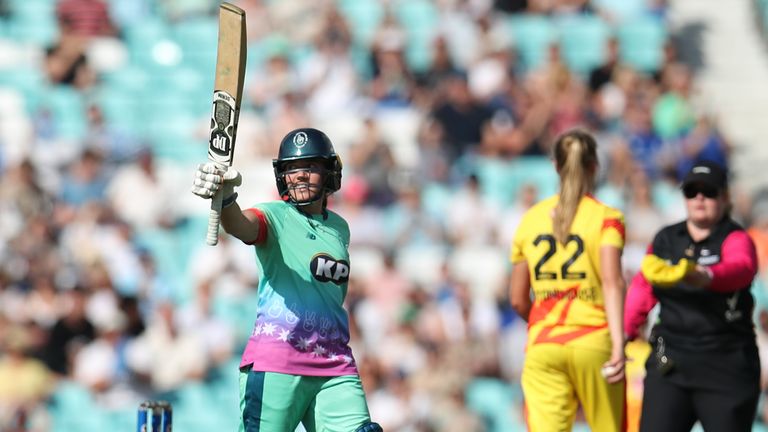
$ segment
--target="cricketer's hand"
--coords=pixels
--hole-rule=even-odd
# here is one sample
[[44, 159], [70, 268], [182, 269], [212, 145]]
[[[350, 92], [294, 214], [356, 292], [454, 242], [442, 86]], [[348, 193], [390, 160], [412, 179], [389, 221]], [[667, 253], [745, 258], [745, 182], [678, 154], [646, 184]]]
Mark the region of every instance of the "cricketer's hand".
[[241, 185], [242, 181], [242, 176], [237, 170], [230, 168], [225, 171], [212, 162], [201, 164], [197, 167], [194, 181], [191, 190], [194, 194], [203, 198], [209, 199], [213, 197], [219, 189], [222, 189], [224, 199], [234, 194], [234, 188]]

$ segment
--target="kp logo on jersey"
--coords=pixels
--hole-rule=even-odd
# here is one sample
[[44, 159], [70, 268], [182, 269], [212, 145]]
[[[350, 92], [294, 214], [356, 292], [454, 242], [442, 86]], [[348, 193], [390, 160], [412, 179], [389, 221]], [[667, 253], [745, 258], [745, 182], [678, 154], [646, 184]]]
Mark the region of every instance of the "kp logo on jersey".
[[315, 279], [322, 282], [331, 282], [337, 284], [346, 283], [349, 278], [350, 268], [348, 262], [343, 260], [337, 260], [326, 254], [319, 254], [314, 256], [310, 264], [311, 271]]

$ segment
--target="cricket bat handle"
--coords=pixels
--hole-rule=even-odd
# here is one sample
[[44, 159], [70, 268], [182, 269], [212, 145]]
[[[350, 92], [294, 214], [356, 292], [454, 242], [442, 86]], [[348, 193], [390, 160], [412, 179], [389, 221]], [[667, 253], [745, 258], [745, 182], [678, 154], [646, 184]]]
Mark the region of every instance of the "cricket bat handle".
[[211, 246], [217, 245], [218, 241], [218, 237], [221, 214], [222, 200], [222, 195], [221, 191], [218, 191], [211, 200], [210, 212], [209, 213], [208, 229], [206, 239], [206, 243]]
[[211, 199], [210, 211], [209, 212], [208, 228], [206, 238], [206, 243], [211, 246], [217, 245], [218, 241], [219, 229], [221, 217], [223, 194], [223, 186], [219, 189]]

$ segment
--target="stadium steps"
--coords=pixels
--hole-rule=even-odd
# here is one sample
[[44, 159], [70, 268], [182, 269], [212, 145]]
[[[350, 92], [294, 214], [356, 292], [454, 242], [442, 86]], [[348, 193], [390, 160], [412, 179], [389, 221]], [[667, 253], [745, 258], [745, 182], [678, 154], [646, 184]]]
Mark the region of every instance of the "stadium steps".
[[734, 0], [725, 5], [717, 0], [681, 0], [670, 3], [670, 23], [674, 33], [695, 38], [700, 37], [700, 52], [682, 52], [681, 54], [696, 61], [700, 56], [702, 67], [697, 77], [705, 107], [710, 109], [716, 116], [723, 131], [736, 148], [731, 161], [735, 177], [735, 183], [749, 192], [768, 187], [768, 170], [763, 169], [768, 163], [768, 124], [765, 120], [764, 107], [768, 105], [768, 53], [765, 42], [761, 39], [755, 19], [756, 12], [751, 0]]

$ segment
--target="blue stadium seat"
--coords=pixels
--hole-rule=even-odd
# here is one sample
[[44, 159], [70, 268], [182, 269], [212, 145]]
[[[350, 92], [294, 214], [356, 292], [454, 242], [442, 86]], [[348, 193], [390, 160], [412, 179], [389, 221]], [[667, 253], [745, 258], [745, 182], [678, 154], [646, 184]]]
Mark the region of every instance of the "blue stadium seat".
[[62, 380], [57, 386], [48, 404], [53, 426], [52, 431], [57, 432], [80, 431], [84, 432], [105, 430], [110, 427], [109, 420], [102, 410], [97, 406], [89, 389], [72, 380]]
[[100, 77], [102, 86], [110, 89], [134, 92], [140, 92], [147, 86], [150, 78], [148, 71], [135, 65], [126, 65], [125, 67], [119, 68], [108, 72], [102, 73]]
[[[224, 401], [215, 398], [210, 386], [203, 383], [198, 382], [186, 384], [176, 392], [178, 399], [174, 404], [174, 430], [194, 432], [236, 430], [239, 423], [238, 403], [232, 399]], [[237, 397], [238, 386], [229, 390]], [[237, 374], [236, 368], [232, 373]]]
[[394, 13], [397, 20], [408, 32], [416, 28], [435, 30], [439, 23], [439, 12], [433, 1], [426, 0], [399, 0], [393, 4], [394, 8]]
[[[137, 230], [135, 242], [138, 246], [149, 251], [157, 266], [158, 275], [168, 284], [164, 287], [168, 292], [157, 293], [155, 299], [167, 299], [173, 301], [177, 301], [180, 296], [181, 289], [189, 286], [185, 283], [186, 279], [184, 275], [186, 262], [181, 262], [179, 257], [184, 255], [176, 239], [174, 232], [161, 229], [146, 229], [142, 230]], [[201, 154], [205, 151], [203, 147]]]
[[132, 90], [119, 87], [109, 87], [105, 86], [97, 92], [95, 101], [101, 109], [107, 124], [120, 130], [141, 133], [143, 128], [141, 110], [142, 106], [141, 101], [136, 92]]
[[575, 72], [585, 76], [589, 71], [604, 62], [606, 43], [610, 34], [610, 28], [600, 17], [593, 15], [572, 15], [558, 20], [557, 25], [560, 32], [560, 38], [561, 54], [568, 67]]
[[198, 65], [202, 67], [209, 67], [212, 74], [216, 63], [217, 48], [218, 40], [218, 19], [215, 17], [197, 17], [183, 20], [175, 24], [171, 27], [171, 31], [172, 39], [181, 47], [183, 56], [182, 60], [185, 64]]
[[205, 157], [207, 145], [204, 139], [194, 137], [193, 132], [199, 123], [197, 118], [187, 116], [183, 115], [169, 115], [148, 121], [148, 138], [152, 148], [153, 154], [159, 158], [180, 163], [189, 163], [198, 162]]
[[158, 17], [153, 17], [127, 27], [123, 30], [126, 46], [128, 51], [131, 64], [135, 65], [148, 71], [153, 71], [159, 67], [153, 55], [153, 50], [157, 44], [163, 41], [171, 40], [170, 26]]
[[8, 21], [8, 34], [11, 38], [19, 41], [31, 43], [43, 47], [50, 45], [58, 39], [59, 31], [55, 15], [55, 8], [56, 0], [8, 0], [7, 5], [10, 14]]
[[508, 205], [514, 202], [518, 195], [520, 188], [527, 184], [535, 186], [538, 192], [537, 199], [545, 198], [557, 192], [559, 185], [559, 179], [550, 159], [543, 156], [524, 156], [508, 161], [498, 159], [484, 158], [478, 159], [475, 169], [479, 177], [482, 190], [484, 195], [495, 200], [498, 204]]
[[10, 24], [10, 20], [5, 17], [0, 17], [0, 38], [4, 39], [8, 39], [10, 37], [9, 32]]
[[410, 69], [417, 72], [425, 71], [431, 63], [433, 55], [433, 41], [438, 32], [439, 20], [439, 12], [433, 2], [425, 0], [401, 0], [393, 4], [395, 18], [405, 31], [407, 38], [404, 56]]
[[363, 46], [367, 46], [370, 42], [375, 32], [378, 28], [384, 17], [385, 12], [382, 3], [376, 0], [345, 0], [337, 3], [341, 13], [345, 18], [350, 27], [354, 41]]
[[667, 39], [667, 31], [663, 22], [651, 17], [644, 17], [623, 23], [618, 27], [617, 32], [619, 43], [619, 54], [622, 61], [643, 72], [651, 72], [656, 70], [660, 67], [663, 56], [663, 47]]
[[14, 16], [12, 15], [7, 24], [7, 34], [12, 39], [21, 42], [29, 43], [41, 47], [45, 47], [53, 45], [59, 38], [59, 29], [58, 24], [54, 16], [43, 13], [37, 16], [30, 12], [30, 15]]
[[507, 19], [506, 25], [513, 38], [514, 43], [524, 66], [528, 70], [537, 68], [545, 62], [548, 49], [550, 45], [558, 40], [557, 31], [553, 22], [550, 18], [538, 15], [527, 15], [514, 15]]
[[24, 67], [19, 68], [0, 70], [0, 86], [12, 88], [19, 92], [23, 96], [27, 113], [30, 114], [37, 110], [48, 85], [47, 80], [42, 71], [38, 68], [31, 68]]
[[499, 379], [487, 378], [474, 378], [465, 389], [465, 396], [467, 407], [482, 416], [488, 427], [488, 432], [509, 432], [522, 431], [526, 429], [521, 417], [511, 409], [516, 405], [516, 392], [511, 385]]
[[60, 381], [51, 397], [50, 404], [52, 409], [57, 410], [75, 410], [88, 409], [94, 404], [93, 395], [86, 387], [72, 380], [64, 380]]
[[649, 2], [646, 0], [592, 0], [591, 2], [594, 7], [606, 13], [611, 17], [620, 22], [622, 21], [631, 20], [641, 17], [647, 10]]
[[86, 107], [84, 96], [71, 86], [56, 85], [48, 88], [41, 98], [40, 105], [51, 112], [54, 123], [58, 134], [64, 138], [79, 139], [84, 137], [87, 129], [86, 120]]

